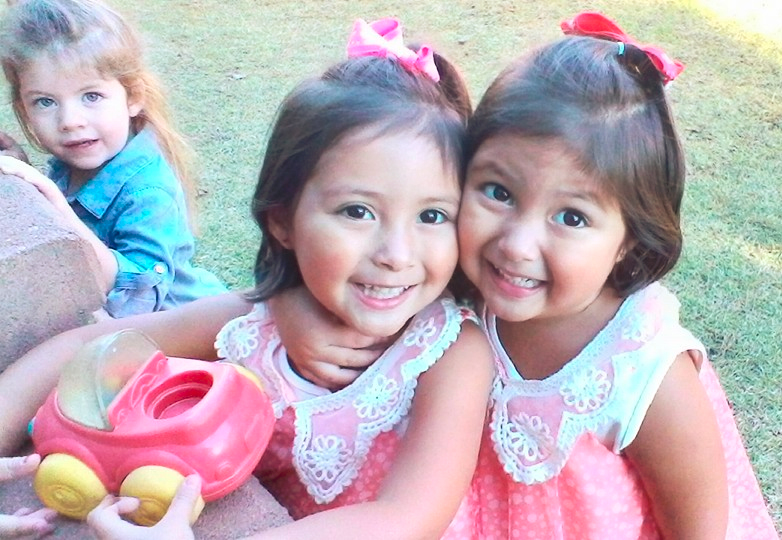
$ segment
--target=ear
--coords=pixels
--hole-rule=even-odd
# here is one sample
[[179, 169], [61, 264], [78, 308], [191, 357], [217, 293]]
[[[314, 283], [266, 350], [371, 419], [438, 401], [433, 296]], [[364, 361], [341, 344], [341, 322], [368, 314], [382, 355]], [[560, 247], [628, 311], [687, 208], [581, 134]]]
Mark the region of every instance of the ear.
[[625, 240], [625, 241], [618, 251], [617, 256], [615, 263], [620, 263], [626, 256], [628, 252], [632, 251], [638, 242], [633, 238], [629, 238]]
[[286, 249], [292, 249], [292, 228], [290, 222], [289, 212], [283, 208], [273, 208], [268, 211], [267, 222], [268, 232], [280, 245]]
[[132, 86], [128, 91], [128, 104], [129, 116], [133, 118], [137, 117], [142, 111], [145, 104], [143, 82]]

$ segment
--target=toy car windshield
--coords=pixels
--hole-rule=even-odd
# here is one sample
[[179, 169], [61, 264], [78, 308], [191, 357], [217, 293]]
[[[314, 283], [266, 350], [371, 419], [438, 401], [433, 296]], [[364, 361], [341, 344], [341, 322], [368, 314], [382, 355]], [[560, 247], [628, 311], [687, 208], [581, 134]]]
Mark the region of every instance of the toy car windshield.
[[85, 426], [107, 431], [114, 429], [108, 418], [107, 409], [111, 402], [135, 373], [158, 349], [157, 345], [142, 333], [134, 330], [126, 330], [101, 337], [86, 344], [64, 368], [57, 386], [57, 403], [62, 413], [70, 419]]

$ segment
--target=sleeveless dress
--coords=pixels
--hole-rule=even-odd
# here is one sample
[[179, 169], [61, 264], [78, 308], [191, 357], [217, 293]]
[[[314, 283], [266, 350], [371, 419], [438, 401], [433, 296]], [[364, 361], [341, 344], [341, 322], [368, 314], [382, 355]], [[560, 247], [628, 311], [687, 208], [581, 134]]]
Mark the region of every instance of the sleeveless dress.
[[662, 286], [655, 283], [627, 298], [615, 316], [584, 349], [558, 372], [543, 380], [523, 380], [502, 347], [496, 328], [496, 318], [488, 312], [483, 317], [496, 358], [498, 374], [492, 394], [490, 418], [485, 430], [477, 469], [467, 498], [451, 528], [452, 538], [571, 540], [631, 540], [660, 538], [640, 477], [621, 452], [634, 440], [649, 406], [674, 358], [683, 351], [697, 351], [700, 378], [716, 413], [726, 458], [729, 488], [729, 513], [728, 540], [774, 540], [778, 539], [725, 396], [701, 343], [678, 324], [678, 300]]
[[291, 369], [277, 331], [265, 304], [257, 303], [251, 312], [228, 323], [218, 334], [216, 346], [220, 357], [242, 364], [259, 376], [272, 402], [277, 420], [269, 445], [256, 471], [263, 484], [288, 511], [294, 519], [332, 508], [374, 500], [385, 477], [394, 461], [397, 449], [405, 430], [418, 378], [439, 360], [456, 340], [466, 319], [479, 323], [473, 312], [456, 305], [452, 299], [443, 297], [428, 305], [412, 319], [400, 337], [382, 356], [350, 385], [334, 393], [316, 386], [296, 375]]

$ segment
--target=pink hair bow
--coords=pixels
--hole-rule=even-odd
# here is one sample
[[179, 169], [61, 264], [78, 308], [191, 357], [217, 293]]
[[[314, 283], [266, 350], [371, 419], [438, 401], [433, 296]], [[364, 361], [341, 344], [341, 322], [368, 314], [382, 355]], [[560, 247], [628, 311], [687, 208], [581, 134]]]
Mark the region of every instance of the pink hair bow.
[[347, 53], [349, 58], [368, 56], [388, 57], [395, 58], [409, 71], [415, 73], [422, 73], [435, 82], [439, 81], [440, 77], [435, 64], [433, 54], [429, 47], [424, 46], [417, 52], [406, 47], [402, 40], [402, 29], [399, 21], [393, 18], [385, 18], [368, 24], [362, 19], [356, 20], [347, 47]]
[[570, 35], [588, 36], [613, 40], [627, 44], [631, 44], [644, 51], [663, 77], [665, 84], [675, 79], [684, 69], [683, 63], [671, 58], [659, 47], [641, 44], [628, 35], [614, 22], [600, 13], [594, 12], [584, 12], [577, 15], [572, 19], [564, 21], [560, 25], [563, 32]]

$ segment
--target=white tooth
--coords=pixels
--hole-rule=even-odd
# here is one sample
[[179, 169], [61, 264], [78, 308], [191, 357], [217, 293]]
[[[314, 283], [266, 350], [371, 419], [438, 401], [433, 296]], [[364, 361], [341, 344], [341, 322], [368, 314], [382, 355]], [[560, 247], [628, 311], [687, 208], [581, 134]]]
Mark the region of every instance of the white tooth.
[[408, 287], [395, 287], [391, 288], [385, 287], [380, 287], [372, 285], [364, 285], [363, 288], [364, 294], [373, 298], [384, 299], [392, 298], [401, 295]]
[[537, 280], [529, 278], [511, 276], [500, 269], [498, 269], [503, 278], [512, 284], [519, 287], [526, 288], [533, 288], [539, 284], [540, 282]]

